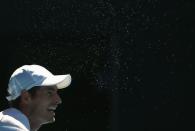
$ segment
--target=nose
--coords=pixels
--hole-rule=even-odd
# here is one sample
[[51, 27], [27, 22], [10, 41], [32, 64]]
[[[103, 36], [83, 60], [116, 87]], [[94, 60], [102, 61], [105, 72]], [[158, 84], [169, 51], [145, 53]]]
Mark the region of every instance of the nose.
[[57, 95], [56, 93], [56, 104], [61, 104], [62, 102], [61, 98], [58, 93]]

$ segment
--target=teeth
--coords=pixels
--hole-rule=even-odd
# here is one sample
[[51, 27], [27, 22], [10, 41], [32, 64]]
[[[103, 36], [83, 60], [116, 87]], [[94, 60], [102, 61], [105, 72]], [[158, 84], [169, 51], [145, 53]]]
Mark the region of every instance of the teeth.
[[51, 111], [55, 111], [56, 109], [56, 107], [49, 107], [48, 110]]

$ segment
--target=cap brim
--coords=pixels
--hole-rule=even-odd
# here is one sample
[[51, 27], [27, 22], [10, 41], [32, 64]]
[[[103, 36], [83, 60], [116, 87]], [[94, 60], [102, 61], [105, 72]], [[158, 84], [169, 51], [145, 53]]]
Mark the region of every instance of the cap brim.
[[68, 73], [67, 75], [56, 75], [46, 78], [41, 84], [41, 86], [52, 86], [56, 85], [58, 89], [62, 89], [68, 87], [70, 85], [71, 81], [71, 77]]

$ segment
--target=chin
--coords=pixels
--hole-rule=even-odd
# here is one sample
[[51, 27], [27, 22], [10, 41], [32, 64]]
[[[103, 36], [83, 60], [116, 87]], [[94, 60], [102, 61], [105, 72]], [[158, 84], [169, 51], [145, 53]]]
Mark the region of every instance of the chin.
[[51, 121], [51, 123], [55, 122], [55, 117], [53, 117]]
[[46, 122], [48, 123], [54, 123], [55, 122], [55, 118], [54, 117], [52, 118], [51, 119]]
[[51, 118], [43, 123], [44, 124], [54, 123], [55, 121], [55, 117], [54, 117], [52, 118]]

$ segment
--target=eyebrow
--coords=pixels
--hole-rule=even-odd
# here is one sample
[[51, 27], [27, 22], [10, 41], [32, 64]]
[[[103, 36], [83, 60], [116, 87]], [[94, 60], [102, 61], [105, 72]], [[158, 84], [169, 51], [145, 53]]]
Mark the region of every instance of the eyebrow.
[[47, 90], [51, 91], [55, 91], [55, 89], [51, 87], [48, 87]]

